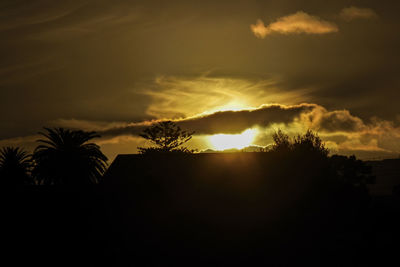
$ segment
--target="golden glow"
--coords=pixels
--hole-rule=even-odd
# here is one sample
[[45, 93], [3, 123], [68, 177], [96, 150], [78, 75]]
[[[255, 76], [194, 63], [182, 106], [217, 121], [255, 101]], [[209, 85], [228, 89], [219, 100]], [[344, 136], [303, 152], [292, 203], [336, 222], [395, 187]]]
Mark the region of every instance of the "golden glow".
[[237, 111], [246, 109], [250, 109], [248, 108], [250, 107], [242, 102], [238, 101], [233, 101], [225, 105], [218, 107], [214, 109], [213, 108], [213, 112], [220, 111]]
[[251, 145], [257, 132], [256, 129], [248, 129], [239, 134], [219, 134], [213, 135], [209, 137], [209, 140], [212, 145], [214, 149], [221, 150], [230, 149], [234, 148], [237, 149], [241, 149]]
[[216, 112], [227, 111], [236, 111], [245, 110], [254, 109], [254, 107], [251, 107], [243, 102], [244, 101], [238, 101], [234, 100], [236, 101], [232, 101], [227, 104], [210, 109], [200, 114], [200, 115], [204, 115], [211, 114]]

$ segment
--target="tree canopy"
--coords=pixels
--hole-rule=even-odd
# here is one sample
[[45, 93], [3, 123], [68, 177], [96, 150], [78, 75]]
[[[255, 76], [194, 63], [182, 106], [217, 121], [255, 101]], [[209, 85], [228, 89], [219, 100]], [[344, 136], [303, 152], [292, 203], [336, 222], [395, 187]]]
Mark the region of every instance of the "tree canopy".
[[185, 147], [180, 147], [191, 139], [194, 132], [190, 132], [183, 130], [177, 125], [171, 121], [163, 121], [155, 124], [143, 130], [140, 136], [147, 140], [151, 142], [153, 146], [146, 148], [142, 147], [138, 147], [139, 153], [143, 154], [148, 153], [156, 153], [177, 152], [181, 152], [190, 153], [191, 151]]
[[60, 128], [44, 128], [45, 132], [39, 133], [45, 138], [36, 141], [40, 143], [36, 148], [33, 155], [35, 166], [33, 170], [33, 175], [37, 180], [39, 184], [60, 184], [69, 185], [98, 183], [106, 169], [107, 165], [107, 157], [101, 151], [98, 145], [92, 143], [88, 143], [91, 139], [101, 137], [95, 132], [88, 132], [80, 130], [72, 130]]
[[292, 152], [299, 153], [304, 155], [309, 154], [317, 154], [324, 157], [328, 157], [329, 151], [325, 146], [318, 134], [310, 130], [309, 130], [303, 135], [299, 134], [292, 139], [286, 134], [283, 131], [279, 130], [272, 135], [274, 142], [272, 147], [272, 151], [283, 153], [288, 152]]
[[29, 153], [18, 147], [5, 147], [0, 150], [0, 178], [4, 184], [11, 185], [22, 185], [27, 184], [31, 182], [29, 174], [32, 165], [31, 156]]

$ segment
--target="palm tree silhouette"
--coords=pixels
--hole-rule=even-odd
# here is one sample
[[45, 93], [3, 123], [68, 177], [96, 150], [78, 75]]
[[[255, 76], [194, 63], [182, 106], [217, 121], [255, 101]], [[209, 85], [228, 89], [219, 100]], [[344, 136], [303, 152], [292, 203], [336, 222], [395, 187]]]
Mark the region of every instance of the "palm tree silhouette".
[[0, 177], [3, 184], [10, 185], [23, 185], [31, 182], [29, 172], [32, 166], [31, 157], [27, 152], [23, 150], [18, 147], [5, 147], [0, 150]]
[[60, 128], [43, 128], [47, 131], [38, 133], [46, 138], [37, 140], [41, 144], [35, 148], [33, 156], [35, 163], [35, 167], [33, 171], [33, 175], [39, 184], [68, 185], [77, 185], [98, 183], [106, 169], [107, 165], [107, 157], [101, 151], [99, 146], [93, 143], [86, 143], [90, 140], [101, 136], [94, 132], [88, 132], [80, 130], [72, 130]]

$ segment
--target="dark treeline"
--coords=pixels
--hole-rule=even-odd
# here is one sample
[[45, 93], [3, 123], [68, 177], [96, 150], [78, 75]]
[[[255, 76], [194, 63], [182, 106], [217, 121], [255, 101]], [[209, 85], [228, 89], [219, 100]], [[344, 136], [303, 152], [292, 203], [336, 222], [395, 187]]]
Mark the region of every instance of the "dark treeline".
[[[268, 150], [253, 153], [195, 154], [182, 146], [192, 135], [168, 123], [143, 133], [155, 146], [143, 150], [141, 155], [119, 155], [101, 179], [99, 174], [105, 170], [106, 159], [96, 145], [86, 143], [97, 134], [61, 129], [47, 129], [43, 139], [31, 157], [19, 149], [5, 148], [2, 154], [12, 153], [24, 171], [28, 165], [29, 172], [19, 171], [12, 174], [28, 175], [35, 186], [15, 186], [12, 182], [3, 183], [2, 206], [6, 224], [3, 241], [8, 247], [3, 253], [14, 260], [35, 263], [119, 266], [175, 266], [179, 265], [198, 266], [256, 266], [260, 265], [277, 266], [352, 266], [381, 265], [395, 259], [399, 237], [398, 199], [384, 205], [369, 194], [368, 185], [375, 182], [369, 166], [354, 157], [330, 155], [318, 135], [310, 131], [292, 138], [280, 131], [273, 135], [274, 145]], [[64, 149], [72, 143], [76, 144], [74, 150]], [[86, 158], [87, 154], [94, 155], [89, 162]], [[170, 129], [168, 136], [161, 134], [167, 132], [163, 127]], [[7, 156], [0, 159], [3, 165]]]
[[0, 150], [0, 181], [5, 186], [53, 185], [74, 186], [86, 184], [95, 184], [100, 181], [107, 167], [107, 158], [101, 151], [98, 145], [87, 142], [92, 139], [100, 136], [94, 132], [88, 132], [80, 130], [72, 130], [60, 128], [44, 128], [46, 132], [40, 132], [42, 139], [37, 140], [38, 145], [35, 149], [32, 155], [18, 147], [5, 147]]

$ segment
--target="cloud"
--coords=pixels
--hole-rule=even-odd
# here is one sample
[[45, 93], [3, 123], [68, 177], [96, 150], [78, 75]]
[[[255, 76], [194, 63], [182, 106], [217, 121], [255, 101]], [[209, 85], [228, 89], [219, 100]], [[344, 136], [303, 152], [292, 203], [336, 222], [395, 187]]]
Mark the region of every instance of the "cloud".
[[191, 117], [206, 112], [210, 113], [221, 110], [238, 109], [243, 109], [251, 107], [258, 107], [265, 103], [295, 103], [300, 99], [307, 101], [307, 94], [313, 89], [305, 88], [301, 88], [285, 92], [281, 88], [280, 83], [280, 79], [275, 77], [270, 77], [263, 79], [247, 79], [231, 77], [213, 77], [210, 75], [203, 75], [194, 77], [158, 76], [151, 86], [144, 86], [140, 93], [150, 98], [151, 102], [147, 108], [146, 113], [151, 116], [158, 119]]
[[309, 112], [301, 114], [298, 122], [310, 129], [314, 130], [328, 133], [341, 132], [355, 132], [364, 130], [366, 126], [361, 119], [350, 114], [349, 110], [339, 110], [329, 111], [323, 107], [319, 105], [315, 105], [314, 109]]
[[[301, 131], [309, 129], [317, 131], [322, 134], [328, 136], [342, 136], [338, 139], [333, 140], [335, 141], [342, 140], [343, 142], [349, 139], [344, 137], [356, 134], [374, 136], [383, 135], [388, 136], [389, 133], [397, 133], [392, 137], [400, 138], [400, 132], [393, 131], [396, 127], [393, 122], [373, 118], [369, 125], [360, 118], [351, 114], [348, 110], [334, 110], [330, 111], [321, 105], [310, 103], [304, 103], [296, 105], [269, 104], [261, 105], [260, 107], [233, 111], [231, 110], [214, 112], [209, 114], [202, 114], [195, 116], [177, 119], [170, 119], [182, 127], [189, 130], [195, 131], [197, 135], [207, 135], [223, 133], [228, 134], [237, 134], [249, 128], [255, 127], [266, 128], [272, 125], [286, 125], [285, 127]], [[102, 135], [115, 137], [128, 135], [132, 136], [136, 136], [145, 128], [160, 121], [169, 120], [166, 118], [139, 122], [122, 122], [93, 121], [70, 119], [61, 119], [51, 122], [51, 126], [90, 130], [99, 131]]]
[[[396, 157], [400, 151], [400, 127], [389, 121], [373, 118], [367, 123], [360, 118], [351, 114], [349, 110], [329, 110], [319, 104], [304, 103], [296, 105], [269, 104], [254, 108], [232, 111], [220, 111], [212, 113], [177, 119], [173, 119], [181, 128], [195, 132], [194, 137], [188, 147], [203, 150], [211, 147], [207, 143], [207, 136], [215, 134], [238, 134], [249, 128], [254, 128], [258, 129], [254, 144], [252, 145], [267, 146], [272, 143], [272, 134], [279, 128], [291, 135], [302, 133], [309, 129], [316, 131], [325, 142], [331, 152], [348, 155], [355, 154], [365, 159], [384, 157]], [[145, 128], [165, 119], [136, 122], [123, 122], [89, 121], [72, 119], [68, 120], [64, 119], [54, 121], [50, 124], [56, 127], [75, 128], [87, 130], [95, 130], [103, 136], [95, 141], [106, 150], [111, 159], [118, 153], [135, 153], [137, 146], [147, 146], [146, 141], [138, 136]], [[19, 138], [4, 140], [0, 140], [0, 144], [23, 145], [33, 150], [37, 136], [27, 136]]]
[[347, 21], [349, 21], [357, 19], [373, 19], [378, 17], [377, 13], [372, 9], [368, 8], [363, 8], [352, 6], [351, 7], [343, 8], [340, 13], [339, 16], [343, 19]]
[[[304, 112], [309, 112], [316, 107], [312, 104], [305, 104], [289, 106], [274, 104], [271, 105], [264, 105], [256, 109], [250, 109], [235, 111], [222, 111], [200, 116], [183, 119], [174, 120], [181, 128], [192, 130], [198, 135], [209, 135], [221, 133], [230, 134], [236, 134], [253, 127], [267, 127], [274, 123], [290, 123], [298, 116]], [[146, 127], [159, 121], [152, 121], [148, 122], [127, 124], [124, 126], [111, 128], [103, 131], [103, 135], [109, 135], [113, 136], [122, 135], [137, 135]]]
[[[400, 127], [396, 127], [392, 122], [376, 119], [366, 123], [360, 118], [351, 114], [348, 110], [328, 110], [321, 105], [304, 103], [297, 105], [285, 105], [275, 104], [263, 105], [258, 108], [233, 111], [221, 111], [209, 114], [175, 120], [183, 129], [194, 130], [197, 137], [222, 133], [229, 134], [235, 134], [240, 133], [249, 128], [255, 128], [259, 130], [254, 145], [267, 146], [272, 142], [271, 136], [274, 131], [280, 128], [292, 135], [304, 132], [308, 129], [316, 131], [326, 143], [333, 153], [345, 154], [349, 155], [353, 154], [360, 155], [365, 158], [390, 157], [396, 156], [400, 151], [399, 143], [400, 139]], [[140, 123], [133, 123], [114, 128], [110, 128], [102, 132], [105, 138], [119, 136], [136, 136], [146, 127], [158, 121], [149, 121]], [[196, 147], [203, 150], [208, 147]]]
[[26, 3], [20, 3], [6, 4], [4, 9], [0, 10], [0, 34], [8, 31], [17, 33], [23, 40], [48, 41], [60, 41], [73, 40], [78, 37], [116, 27], [132, 22], [137, 22], [140, 15], [137, 6], [132, 4], [116, 5], [109, 5], [90, 0], [75, 1], [60, 1], [54, 2], [45, 0]]
[[119, 122], [97, 121], [86, 120], [70, 119], [58, 119], [53, 121], [49, 122], [49, 126], [52, 127], [59, 127], [75, 129], [79, 129], [87, 131], [106, 131], [104, 130], [120, 127], [126, 125], [126, 122]]
[[[73, 2], [60, 1], [56, 4], [52, 3], [45, 3], [44, 1], [21, 3], [13, 3], [16, 2], [12, 0], [13, 4], [5, 4], [2, 8], [0, 12], [0, 32], [5, 30], [9, 30], [14, 29], [33, 26], [53, 22], [64, 18], [83, 7], [86, 3], [83, 1], [72, 3]], [[40, 9], [40, 12], [37, 10]]]
[[31, 34], [26, 35], [34, 40], [47, 41], [61, 41], [72, 40], [77, 37], [82, 36], [89, 35], [96, 32], [100, 31], [105, 28], [110, 28], [122, 25], [137, 20], [138, 16], [137, 14], [132, 13], [130, 14], [106, 14], [102, 16], [96, 16], [87, 18], [74, 22], [67, 23], [64, 25], [57, 27], [52, 27], [46, 28]]
[[[350, 150], [351, 147], [358, 150], [388, 151], [392, 149], [400, 151], [400, 147], [390, 146], [400, 139], [400, 128], [394, 127], [392, 123], [385, 121], [377, 121], [367, 124], [361, 119], [353, 115], [347, 110], [336, 110], [330, 111], [320, 105], [303, 103], [298, 105], [285, 105], [273, 104], [260, 106], [259, 108], [234, 111], [221, 111], [210, 114], [203, 115], [182, 119], [176, 119], [175, 122], [183, 128], [195, 131], [195, 135], [232, 134], [240, 133], [249, 128], [259, 128], [261, 133], [269, 136], [265, 138], [260, 137], [256, 138], [261, 141], [257, 145], [268, 145], [268, 141], [275, 128], [281, 128], [290, 133], [296, 133], [303, 132], [309, 129], [316, 131], [336, 148]], [[123, 136], [127, 135], [136, 136], [146, 127], [159, 121], [145, 121], [147, 122], [121, 124], [117, 127], [108, 127], [101, 132], [105, 136], [113, 137], [122, 135]]]
[[297, 13], [286, 16], [279, 18], [274, 22], [266, 26], [262, 20], [258, 20], [256, 24], [252, 24], [250, 27], [255, 36], [259, 38], [264, 38], [268, 35], [273, 33], [288, 34], [299, 34], [303, 33], [308, 34], [325, 34], [329, 33], [338, 32], [338, 27], [334, 23], [323, 20], [319, 17], [310, 15], [302, 11], [298, 11]]
[[274, 123], [290, 123], [301, 114], [309, 112], [316, 107], [312, 104], [305, 104], [289, 106], [274, 104], [269, 105], [264, 105], [256, 109], [243, 110], [237, 111], [226, 111], [216, 112], [209, 115], [182, 120], [178, 122], [183, 127], [194, 130], [199, 134], [216, 134], [220, 133], [231, 134], [238, 134], [249, 128], [258, 127], [267, 127]]

